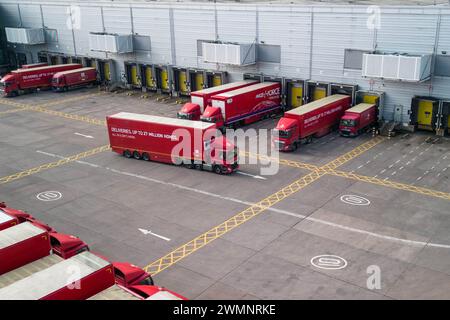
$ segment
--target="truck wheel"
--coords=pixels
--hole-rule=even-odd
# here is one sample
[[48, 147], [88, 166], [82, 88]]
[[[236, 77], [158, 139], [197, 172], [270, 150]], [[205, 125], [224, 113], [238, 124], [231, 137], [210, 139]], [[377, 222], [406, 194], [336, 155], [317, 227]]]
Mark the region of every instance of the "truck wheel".
[[294, 142], [293, 146], [292, 151], [296, 151], [298, 147], [298, 146], [297, 142]]
[[129, 150], [125, 150], [123, 153], [124, 157], [129, 158], [131, 158], [132, 155], [130, 151]]
[[139, 152], [138, 151], [134, 151], [133, 153], [133, 157], [138, 160], [142, 159], [141, 158], [141, 156]]
[[222, 174], [222, 170], [220, 166], [219, 165], [215, 165], [213, 168], [213, 171], [217, 174]]
[[308, 136], [306, 140], [307, 145], [308, 144], [312, 142], [312, 136]]
[[194, 167], [196, 170], [203, 170], [203, 166], [200, 164], [195, 164]]
[[145, 161], [149, 161], [150, 159], [150, 157], [148, 153], [144, 152], [143, 154], [142, 152], [142, 159]]

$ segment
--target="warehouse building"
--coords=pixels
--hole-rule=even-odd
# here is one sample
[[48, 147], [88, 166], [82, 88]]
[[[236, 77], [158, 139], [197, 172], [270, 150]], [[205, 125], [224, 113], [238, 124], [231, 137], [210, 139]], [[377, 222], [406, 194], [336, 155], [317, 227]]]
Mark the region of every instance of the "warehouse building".
[[[354, 1], [355, 4], [296, 1], [291, 3], [277, 2], [198, 2], [96, 1], [73, 1], [69, 4], [59, 1], [0, 0], [0, 24], [6, 30], [8, 52], [13, 54], [18, 65], [45, 61], [53, 64], [77, 62], [96, 67], [103, 82], [141, 90], [155, 90], [175, 95], [187, 95], [194, 90], [244, 78], [253, 78], [283, 82], [286, 107], [294, 107], [332, 93], [346, 92], [358, 99], [376, 99], [380, 104], [382, 119], [405, 125], [419, 123], [419, 127], [443, 133], [450, 127], [450, 52], [450, 8], [447, 1], [396, 1], [394, 6], [376, 6], [370, 1]], [[444, 119], [436, 125], [436, 119]]]

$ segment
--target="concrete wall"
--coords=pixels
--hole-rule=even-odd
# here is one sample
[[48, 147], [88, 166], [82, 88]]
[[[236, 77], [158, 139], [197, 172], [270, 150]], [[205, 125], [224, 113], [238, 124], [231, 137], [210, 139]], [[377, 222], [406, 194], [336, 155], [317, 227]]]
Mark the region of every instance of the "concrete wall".
[[[318, 6], [279, 4], [229, 4], [185, 3], [102, 2], [96, 3], [71, 1], [75, 9], [56, 1], [44, 1], [0, 0], [0, 24], [4, 26], [45, 27], [58, 30], [58, 41], [30, 48], [17, 45], [16, 50], [26, 52], [36, 61], [38, 52], [44, 50], [72, 55], [89, 56], [114, 59], [115, 63], [115, 79], [120, 79], [124, 61], [133, 61], [220, 70], [227, 70], [230, 80], [241, 79], [244, 72], [260, 72], [270, 75], [354, 84], [358, 84], [361, 89], [386, 91], [384, 115], [385, 119], [392, 119], [395, 106], [402, 106], [403, 121], [408, 123], [412, 95], [431, 95], [450, 99], [450, 77], [435, 77], [430, 81], [418, 84], [366, 79], [361, 77], [361, 70], [344, 70], [344, 52], [346, 48], [415, 53], [421, 54], [445, 51], [450, 52], [450, 10], [449, 6], [427, 7], [381, 7], [381, 24], [379, 29], [371, 29], [366, 26], [370, 17], [365, 6]], [[281, 63], [264, 63], [243, 67], [209, 64], [197, 56], [197, 43], [198, 39], [211, 40], [234, 41], [246, 43], [260, 42], [281, 46]], [[93, 31], [146, 35], [151, 37], [151, 52], [137, 52], [133, 54], [119, 55], [91, 52], [89, 48], [88, 34]], [[77, 21], [77, 11], [80, 15]]]

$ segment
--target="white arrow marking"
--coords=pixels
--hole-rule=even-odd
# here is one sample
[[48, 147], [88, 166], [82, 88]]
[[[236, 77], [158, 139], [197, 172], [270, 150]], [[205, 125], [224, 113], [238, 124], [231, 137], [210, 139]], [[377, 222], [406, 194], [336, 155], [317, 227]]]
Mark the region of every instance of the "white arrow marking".
[[144, 229], [138, 228], [144, 235], [148, 235], [149, 234], [164, 240], [167, 241], [171, 241], [171, 239], [154, 233], [148, 230]]
[[95, 138], [94, 137], [89, 135], [86, 135], [76, 132], [73, 134], [80, 136], [91, 139]]
[[239, 171], [236, 171], [236, 173], [241, 175], [248, 176], [252, 177], [256, 179], [267, 180], [267, 178], [257, 175], [254, 175], [247, 173]]

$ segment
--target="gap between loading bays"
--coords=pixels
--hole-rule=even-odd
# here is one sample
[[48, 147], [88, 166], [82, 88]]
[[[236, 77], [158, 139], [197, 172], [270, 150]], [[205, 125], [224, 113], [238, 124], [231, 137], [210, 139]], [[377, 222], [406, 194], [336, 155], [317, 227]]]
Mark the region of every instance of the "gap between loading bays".
[[362, 154], [384, 140], [382, 137], [377, 137], [366, 142], [339, 157], [325, 165], [315, 170], [255, 204], [242, 211], [224, 222], [174, 250], [163, 257], [146, 266], [144, 269], [151, 274], [155, 275], [175, 264], [189, 255], [197, 251], [209, 243], [219, 238], [225, 234], [258, 215], [279, 202], [304, 188], [327, 174], [327, 170], [334, 169]]

